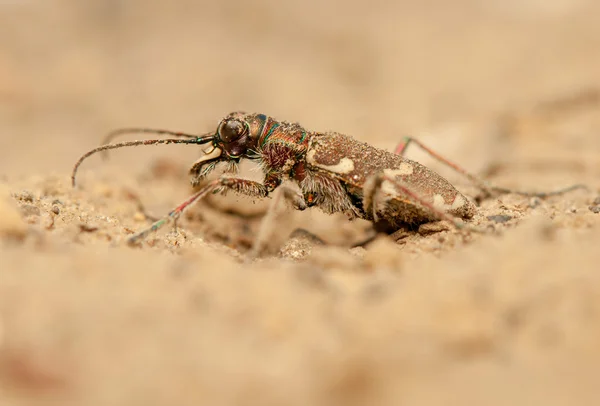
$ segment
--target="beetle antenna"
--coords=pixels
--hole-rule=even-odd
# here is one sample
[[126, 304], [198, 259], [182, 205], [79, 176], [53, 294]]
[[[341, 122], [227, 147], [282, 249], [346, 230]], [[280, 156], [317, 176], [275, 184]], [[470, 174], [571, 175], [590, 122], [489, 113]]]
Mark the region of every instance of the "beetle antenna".
[[192, 139], [166, 139], [144, 140], [117, 143], [104, 145], [93, 149], [81, 156], [74, 166], [71, 177], [73, 188], [76, 184], [76, 174], [78, 169], [82, 162], [90, 156], [99, 152], [126, 147], [144, 145], [173, 144], [194, 144], [199, 145], [208, 143], [214, 140], [214, 135], [204, 135], [206, 136], [195, 137]]
[[[104, 138], [101, 143], [101, 145], [105, 145], [110, 143], [116, 138], [122, 135], [131, 134], [138, 134], [142, 133], [149, 134], [166, 135], [193, 139], [197, 138], [197, 135], [174, 131], [162, 129], [149, 128], [143, 127], [130, 127], [128, 128], [123, 128], [117, 129], [108, 133]], [[102, 155], [103, 159], [107, 158], [108, 155], [105, 151]]]

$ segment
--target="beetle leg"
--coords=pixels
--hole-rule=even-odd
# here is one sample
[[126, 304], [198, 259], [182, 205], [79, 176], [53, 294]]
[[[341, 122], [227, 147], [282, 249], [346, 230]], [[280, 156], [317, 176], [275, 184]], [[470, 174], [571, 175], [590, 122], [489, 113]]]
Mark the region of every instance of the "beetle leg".
[[307, 208], [307, 205], [303, 197], [296, 188], [291, 187], [289, 184], [284, 183], [277, 187], [273, 193], [273, 198], [265, 215], [261, 221], [258, 232], [249, 255], [250, 259], [256, 258], [260, 253], [265, 243], [268, 239], [274, 227], [278, 209], [280, 205], [281, 199], [283, 199], [289, 202], [298, 210], [303, 210]]
[[222, 177], [212, 181], [167, 214], [167, 215], [153, 223], [150, 227], [134, 235], [128, 239], [128, 244], [135, 244], [145, 238], [151, 233], [156, 231], [170, 221], [175, 221], [180, 217], [184, 210], [201, 199], [205, 197], [210, 193], [229, 189], [242, 194], [255, 197], [266, 197], [268, 192], [265, 186], [258, 182], [244, 179], [228, 177]]
[[402, 193], [408, 197], [414, 202], [425, 208], [441, 220], [447, 221], [454, 225], [457, 229], [466, 229], [470, 231], [480, 232], [484, 231], [466, 224], [449, 214], [438, 208], [398, 180], [383, 173], [380, 173], [373, 176], [365, 185], [363, 196], [364, 196], [363, 206], [366, 213], [371, 212], [374, 222], [378, 222], [378, 215], [377, 198], [382, 188], [384, 182], [389, 182], [394, 186], [397, 191]]
[[556, 190], [547, 192], [537, 192], [521, 191], [513, 189], [501, 187], [493, 185], [481, 178], [468, 172], [463, 168], [444, 157], [431, 149], [418, 140], [412, 137], [404, 137], [403, 141], [396, 148], [394, 152], [399, 155], [404, 156], [406, 150], [409, 144], [413, 143], [426, 152], [435, 159], [448, 166], [468, 179], [484, 193], [484, 198], [490, 197], [494, 194], [516, 194], [528, 197], [533, 197], [546, 198], [550, 196], [559, 195], [578, 189], [588, 189], [584, 184], [576, 184]]

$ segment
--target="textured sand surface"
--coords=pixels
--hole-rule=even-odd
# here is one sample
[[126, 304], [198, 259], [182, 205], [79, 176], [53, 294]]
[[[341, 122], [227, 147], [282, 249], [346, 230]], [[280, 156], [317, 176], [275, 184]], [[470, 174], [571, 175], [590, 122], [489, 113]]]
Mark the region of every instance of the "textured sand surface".
[[[0, 0], [0, 341], [0, 405], [156, 405], [594, 405], [600, 402], [600, 29], [600, 5], [595, 0], [322, 1], [76, 1]], [[369, 224], [313, 211], [296, 212], [280, 207], [277, 225], [260, 259], [249, 261], [247, 255], [267, 204], [233, 195], [215, 196], [190, 210], [176, 229], [166, 227], [139, 247], [127, 247], [125, 238], [150, 224], [137, 203], [161, 216], [192, 193], [186, 170], [202, 151], [186, 145], [115, 150], [105, 162], [96, 156], [82, 165], [77, 189], [70, 186], [70, 170], [79, 156], [97, 145], [108, 130], [126, 126], [146, 126], [201, 133], [212, 130], [222, 115], [239, 109], [264, 113], [317, 130], [336, 130], [390, 151], [406, 133], [415, 136], [450, 159], [500, 185], [527, 190], [549, 190], [581, 182], [589, 188], [546, 199], [531, 199], [512, 194], [482, 201], [473, 223], [498, 231], [493, 235], [475, 235], [434, 224], [392, 239], [382, 236], [364, 247], [350, 248], [370, 233]], [[407, 154], [443, 174], [470, 198], [477, 194], [475, 187], [414, 148]], [[300, 226], [326, 242], [292, 232]], [[261, 175], [249, 165], [244, 173], [251, 178]]]

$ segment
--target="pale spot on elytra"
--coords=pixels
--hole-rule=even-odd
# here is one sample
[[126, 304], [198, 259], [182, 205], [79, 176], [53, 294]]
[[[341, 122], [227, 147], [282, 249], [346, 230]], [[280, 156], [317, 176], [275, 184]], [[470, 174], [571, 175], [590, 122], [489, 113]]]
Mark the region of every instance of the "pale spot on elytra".
[[406, 162], [402, 162], [398, 168], [392, 169], [384, 169], [384, 174], [391, 177], [400, 176], [412, 175], [414, 170], [412, 165]]
[[343, 157], [337, 164], [333, 165], [326, 165], [317, 161], [314, 156], [317, 150], [310, 150], [307, 154], [306, 159], [308, 163], [315, 166], [337, 174], [348, 174], [354, 170], [354, 163], [351, 159], [347, 157]]
[[433, 198], [433, 206], [438, 209], [443, 210], [447, 208], [447, 205], [443, 196], [439, 194], [435, 194]]
[[458, 194], [455, 199], [451, 206], [452, 209], [458, 209], [465, 205], [466, 203], [466, 201], [464, 197], [459, 194]]
[[[402, 162], [399, 167], [393, 169], [387, 168], [383, 170], [383, 174], [390, 179], [394, 179], [398, 176], [405, 176], [413, 174], [413, 167], [410, 163]], [[390, 198], [398, 195], [398, 192], [394, 183], [389, 180], [384, 180], [381, 185], [381, 190]]]
[[462, 196], [458, 194], [451, 205], [446, 203], [446, 201], [443, 196], [439, 194], [435, 194], [433, 198], [433, 206], [438, 209], [443, 211], [458, 210], [463, 208], [467, 204], [467, 200]]

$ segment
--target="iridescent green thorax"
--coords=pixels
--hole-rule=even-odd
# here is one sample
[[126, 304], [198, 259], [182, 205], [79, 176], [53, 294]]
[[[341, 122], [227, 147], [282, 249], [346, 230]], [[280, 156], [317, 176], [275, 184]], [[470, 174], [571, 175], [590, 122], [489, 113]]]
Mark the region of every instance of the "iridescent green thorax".
[[265, 145], [269, 140], [271, 136], [272, 136], [276, 129], [280, 127], [280, 124], [277, 122], [273, 122], [268, 125], [265, 129], [266, 130], [260, 143], [261, 147]]
[[268, 117], [266, 120], [258, 141], [259, 148], [263, 148], [267, 145], [275, 143], [290, 147], [291, 149], [298, 150], [305, 150], [308, 142], [307, 136], [307, 132], [303, 127], [296, 123], [280, 122]]

